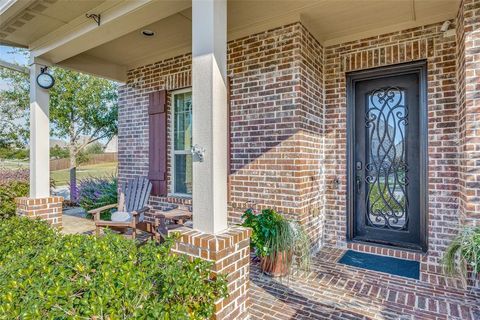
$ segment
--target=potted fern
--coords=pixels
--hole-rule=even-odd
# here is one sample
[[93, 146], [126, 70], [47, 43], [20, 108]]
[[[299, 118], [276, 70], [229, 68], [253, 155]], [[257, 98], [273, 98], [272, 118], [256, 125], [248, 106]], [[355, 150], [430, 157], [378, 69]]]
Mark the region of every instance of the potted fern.
[[272, 209], [264, 209], [261, 213], [257, 214], [253, 209], [249, 209], [241, 216], [244, 220], [242, 225], [246, 227], [252, 228], [251, 246], [255, 251], [256, 255], [260, 258], [262, 271], [274, 277], [278, 277], [285, 276], [290, 273], [291, 269], [294, 264], [303, 269], [308, 268], [310, 261], [309, 242], [308, 237], [301, 226], [296, 222], [286, 219], [281, 215]]
[[480, 271], [480, 226], [476, 227], [464, 228], [453, 240], [447, 249], [443, 258], [443, 263], [445, 274], [452, 276], [459, 276], [463, 283], [466, 285], [469, 277], [469, 273], [471, 273], [472, 278], [476, 279]]

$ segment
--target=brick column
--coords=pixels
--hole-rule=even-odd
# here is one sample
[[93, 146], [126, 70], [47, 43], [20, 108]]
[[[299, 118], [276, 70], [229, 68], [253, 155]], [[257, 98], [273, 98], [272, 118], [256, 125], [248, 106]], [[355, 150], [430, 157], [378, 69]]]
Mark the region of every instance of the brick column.
[[50, 224], [55, 227], [62, 227], [62, 209], [63, 197], [51, 197], [35, 199], [30, 198], [26, 197], [21, 197], [15, 199], [17, 207], [16, 211], [18, 216], [23, 216], [34, 219], [38, 219], [46, 221]]
[[181, 236], [173, 249], [174, 252], [184, 254], [194, 258], [199, 258], [213, 263], [212, 271], [216, 274], [227, 274], [228, 290], [229, 296], [216, 302], [216, 311], [213, 319], [244, 319], [248, 318], [248, 297], [250, 262], [250, 240], [251, 230], [243, 227], [236, 227], [227, 229], [225, 232], [214, 235], [186, 228], [177, 229], [172, 232], [180, 232]]
[[480, 0], [462, 0], [457, 18], [457, 90], [459, 109], [460, 147], [460, 178], [461, 192], [460, 196], [461, 222], [466, 225], [474, 225], [479, 224], [480, 218], [480, 170], [479, 166], [480, 158], [480, 94], [480, 53], [479, 47], [480, 37]]

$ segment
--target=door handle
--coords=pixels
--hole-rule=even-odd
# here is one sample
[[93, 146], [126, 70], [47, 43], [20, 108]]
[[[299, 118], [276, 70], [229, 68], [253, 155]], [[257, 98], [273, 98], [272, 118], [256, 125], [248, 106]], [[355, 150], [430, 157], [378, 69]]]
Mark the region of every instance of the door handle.
[[356, 183], [357, 193], [360, 193], [362, 184], [361, 169], [362, 171], [363, 167], [362, 161], [356, 161], [355, 166], [356, 172], [357, 170], [356, 179], [355, 177]]
[[362, 180], [360, 175], [356, 175], [356, 181], [357, 193], [360, 193], [362, 184]]

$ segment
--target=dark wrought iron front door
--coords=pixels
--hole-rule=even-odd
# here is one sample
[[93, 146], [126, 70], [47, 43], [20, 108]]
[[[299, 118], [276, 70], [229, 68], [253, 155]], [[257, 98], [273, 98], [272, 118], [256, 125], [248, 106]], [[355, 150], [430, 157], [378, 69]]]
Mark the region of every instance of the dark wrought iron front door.
[[353, 191], [353, 239], [357, 240], [418, 249], [422, 249], [424, 220], [421, 199], [423, 193], [421, 189], [421, 151], [423, 135], [420, 129], [421, 104], [420, 85], [420, 73], [416, 72], [388, 75], [388, 73], [371, 78], [354, 82], [354, 95], [350, 101], [354, 103], [353, 154], [350, 175], [351, 191]]

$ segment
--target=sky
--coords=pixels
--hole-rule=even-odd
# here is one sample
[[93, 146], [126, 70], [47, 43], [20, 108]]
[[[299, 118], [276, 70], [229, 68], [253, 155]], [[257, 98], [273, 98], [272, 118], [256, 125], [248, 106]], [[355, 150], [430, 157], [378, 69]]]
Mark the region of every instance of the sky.
[[[28, 59], [25, 55], [16, 53], [12, 53], [12, 48], [7, 46], [1, 45], [0, 46], [0, 59], [7, 62], [20, 64], [26, 66], [28, 63]], [[7, 87], [6, 81], [0, 80], [0, 90], [5, 90]]]
[[28, 61], [27, 57], [21, 54], [13, 54], [11, 53], [12, 49], [11, 47], [0, 45], [0, 55], [1, 59], [12, 63], [16, 63], [24, 65], [27, 65]]

